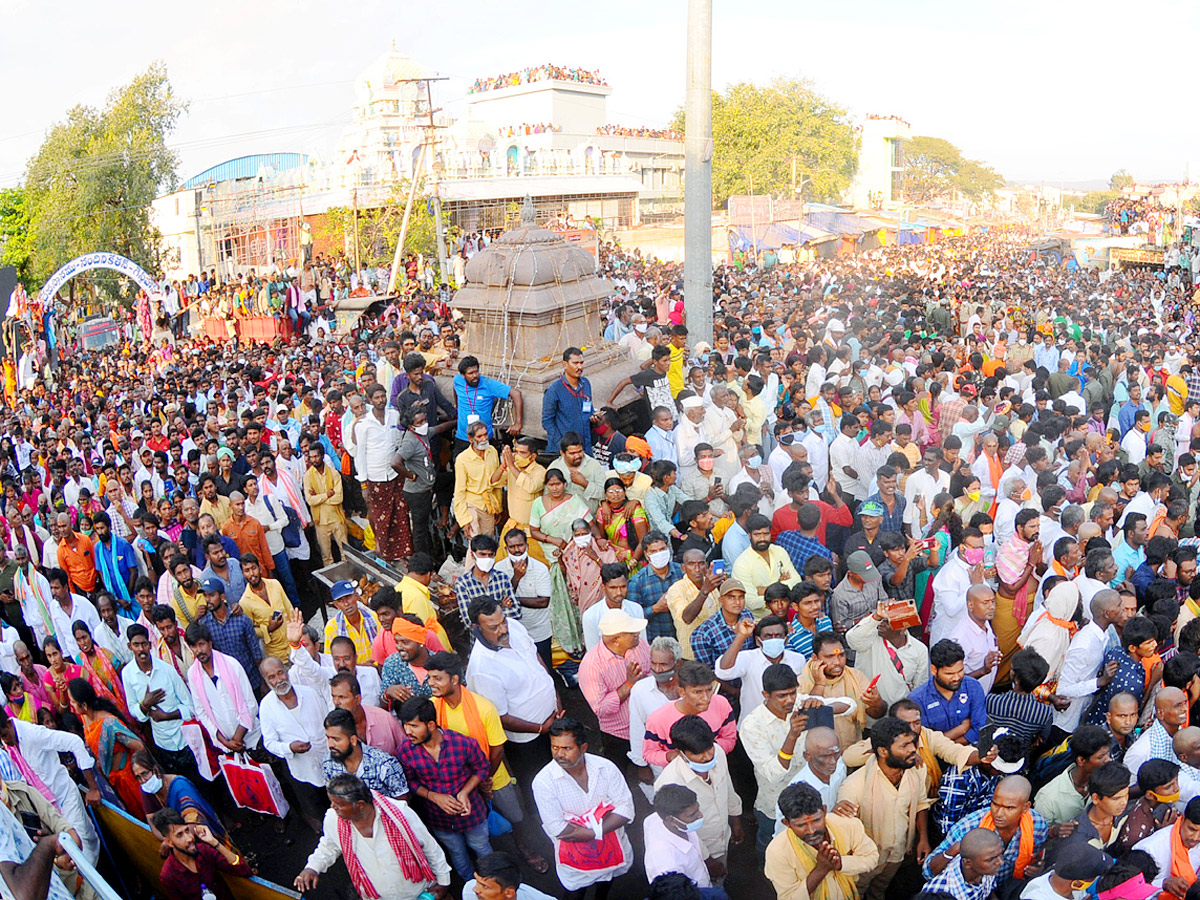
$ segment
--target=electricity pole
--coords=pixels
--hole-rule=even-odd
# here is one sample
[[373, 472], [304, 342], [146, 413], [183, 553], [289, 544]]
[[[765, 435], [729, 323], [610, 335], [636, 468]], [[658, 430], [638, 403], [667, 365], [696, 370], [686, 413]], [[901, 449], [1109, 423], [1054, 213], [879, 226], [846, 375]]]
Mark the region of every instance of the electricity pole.
[[712, 135], [711, 84], [712, 0], [689, 0], [685, 111], [685, 238], [684, 283], [685, 312], [690, 342], [713, 342], [712, 254]]

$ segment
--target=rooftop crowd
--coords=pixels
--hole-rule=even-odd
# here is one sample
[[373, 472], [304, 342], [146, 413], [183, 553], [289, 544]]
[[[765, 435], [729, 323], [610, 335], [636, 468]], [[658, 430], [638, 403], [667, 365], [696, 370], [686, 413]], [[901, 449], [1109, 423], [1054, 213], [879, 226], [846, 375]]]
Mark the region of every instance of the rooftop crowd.
[[564, 67], [547, 64], [526, 68], [511, 73], [485, 78], [476, 79], [468, 90], [469, 95], [519, 85], [547, 81], [561, 81], [582, 83], [606, 86], [607, 83], [597, 70], [590, 70], [574, 67]]
[[[34, 357], [0, 413], [0, 687], [0, 837], [14, 863], [32, 852], [21, 819], [74, 833], [94, 860], [99, 840], [84, 806], [106, 797], [162, 838], [162, 881], [171, 900], [232, 896], [218, 873], [258, 874], [316, 897], [339, 876], [361, 897], [573, 898], [778, 896], [781, 900], [1068, 898], [1195, 900], [1200, 830], [1200, 611], [1195, 522], [1200, 491], [1200, 361], [1188, 269], [1097, 272], [1033, 262], [1020, 232], [998, 231], [771, 268], [750, 259], [714, 272], [715, 345], [688, 335], [678, 267], [605, 245], [600, 265], [615, 287], [600, 334], [629, 353], [631, 376], [594, 394], [584, 351], [564, 348], [561, 375], [540, 400], [545, 442], [530, 437], [520, 389], [485, 376], [447, 308], [421, 293], [357, 325], [351, 335], [312, 334], [267, 348], [166, 337], [169, 360], [143, 342], [48, 363]], [[299, 871], [243, 856], [243, 775], [273, 771], [293, 819], [311, 828], [312, 853]], [[326, 608], [311, 575], [357, 541], [406, 573], [394, 588], [336, 581]], [[58, 862], [49, 895], [85, 891], [48, 837], [26, 864]]]

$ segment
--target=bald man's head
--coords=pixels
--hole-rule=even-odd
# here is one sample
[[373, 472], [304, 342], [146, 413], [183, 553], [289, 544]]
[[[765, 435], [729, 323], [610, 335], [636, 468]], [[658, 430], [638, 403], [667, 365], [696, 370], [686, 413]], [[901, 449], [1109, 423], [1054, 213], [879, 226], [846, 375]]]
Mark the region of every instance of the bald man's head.
[[996, 794], [1002, 794], [1027, 802], [1032, 796], [1032, 786], [1030, 781], [1022, 775], [1014, 774], [1002, 778], [998, 783], [995, 789]]
[[981, 860], [998, 850], [1002, 853], [1004, 845], [1003, 841], [995, 831], [981, 828], [974, 828], [962, 837], [960, 848], [960, 854], [964, 861], [970, 860], [975, 861]]
[[1114, 590], [1104, 589], [1096, 593], [1091, 600], [1090, 607], [1092, 621], [1097, 623], [1101, 628], [1105, 628], [1116, 619], [1121, 605], [1120, 595]]
[[1175, 754], [1181, 762], [1194, 767], [1200, 760], [1200, 727], [1194, 726], [1180, 728], [1173, 738], [1173, 747]]
[[1189, 698], [1187, 693], [1180, 688], [1172, 687], [1165, 687], [1160, 690], [1155, 700], [1156, 717], [1171, 734], [1184, 725], [1188, 718], [1189, 706]]
[[832, 728], [821, 726], [810, 729], [807, 733], [803, 756], [809, 767], [823, 780], [828, 781], [836, 771], [841, 757], [841, 752], [836, 732]]

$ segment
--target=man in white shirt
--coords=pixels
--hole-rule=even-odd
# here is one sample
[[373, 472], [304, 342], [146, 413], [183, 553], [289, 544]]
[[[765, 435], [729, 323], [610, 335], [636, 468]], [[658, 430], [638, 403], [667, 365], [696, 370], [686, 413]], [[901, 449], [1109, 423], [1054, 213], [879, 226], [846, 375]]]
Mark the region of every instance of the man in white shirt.
[[[739, 620], [736, 627], [733, 642], [716, 664], [715, 673], [721, 681], [742, 679], [741, 706], [738, 722], [739, 727], [748, 714], [762, 704], [762, 675], [768, 666], [783, 663], [799, 674], [808, 662], [805, 656], [784, 646], [787, 634], [786, 623], [778, 617], [769, 615], [756, 623], [749, 619]], [[753, 646], [745, 648], [752, 635]]]
[[908, 477], [905, 486], [904, 495], [906, 502], [903, 518], [904, 524], [909, 526], [909, 533], [915, 537], [922, 537], [923, 533], [920, 527], [923, 512], [925, 522], [932, 522], [934, 517], [933, 502], [935, 495], [949, 491], [950, 475], [940, 469], [943, 458], [941, 448], [932, 445], [924, 451], [921, 469]]
[[[628, 581], [626, 576], [627, 570], [623, 564], [613, 563], [601, 566], [601, 576], [603, 596], [600, 602], [595, 603], [584, 612], [582, 618], [582, 627], [585, 646], [588, 651], [601, 642], [600, 621], [604, 614], [611, 610], [622, 610], [634, 619], [645, 620], [645, 612], [640, 604], [628, 599]], [[606, 571], [610, 576], [608, 580], [603, 579]]]
[[506, 556], [496, 561], [493, 568], [509, 577], [517, 600], [522, 609], [521, 621], [541, 653], [543, 660], [550, 660], [550, 645], [552, 634], [549, 608], [551, 589], [551, 576], [546, 564], [528, 554], [528, 535], [521, 529], [515, 528], [505, 533], [504, 538]]
[[85, 597], [71, 592], [69, 579], [64, 570], [57, 568], [50, 568], [48, 578], [52, 602], [47, 604], [53, 626], [64, 656], [74, 658], [79, 657], [79, 649], [74, 637], [72, 624], [76, 621], [81, 621], [88, 625], [90, 631], [94, 636], [102, 625], [99, 615], [91, 601]]
[[694, 823], [705, 821], [695, 791], [681, 784], [667, 784], [659, 788], [653, 799], [655, 812], [644, 821], [644, 856], [647, 880], [651, 882], [661, 874], [675, 871], [684, 874], [700, 888], [711, 887], [711, 877], [704, 860], [704, 852]]
[[983, 557], [984, 539], [978, 529], [965, 528], [960, 545], [936, 574], [933, 581], [933, 608], [930, 626], [930, 645], [935, 644], [950, 634], [966, 614], [966, 593], [972, 585], [982, 584], [984, 580]]
[[263, 744], [268, 751], [286, 761], [302, 816], [314, 831], [320, 835], [325, 781], [322, 764], [328, 750], [324, 727], [324, 719], [329, 710], [324, 698], [310, 687], [290, 684], [287, 671], [279, 659], [268, 656], [260, 663], [260, 673], [269, 691], [264, 697], [259, 710]]
[[1084, 561], [1083, 571], [1073, 580], [1080, 592], [1080, 603], [1083, 610], [1089, 609], [1092, 600], [1100, 591], [1108, 589], [1110, 582], [1118, 576], [1118, 567], [1112, 553], [1105, 549], [1097, 549], [1088, 553]]
[[[439, 900], [445, 899], [450, 881], [450, 867], [444, 852], [422, 822], [405, 803], [394, 801], [373, 792], [355, 775], [344, 773], [333, 777], [327, 786], [331, 807], [324, 815], [321, 839], [295, 881], [295, 888], [304, 893], [315, 891], [320, 873], [326, 872], [340, 856], [346, 859], [354, 889], [361, 896], [377, 896], [395, 900], [414, 900], [426, 892]], [[407, 851], [423, 874], [415, 880], [406, 877], [393, 843], [394, 837], [407, 843]], [[340, 820], [350, 821], [352, 827], [343, 830], [339, 826]], [[384, 815], [391, 820], [385, 827]]]
[[1058, 695], [1070, 698], [1071, 702], [1067, 709], [1056, 713], [1054, 720], [1056, 734], [1070, 735], [1078, 725], [1082, 714], [1099, 688], [1107, 684], [1116, 673], [1117, 665], [1114, 661], [1104, 668], [1103, 661], [1108, 642], [1106, 630], [1120, 618], [1121, 599], [1115, 590], [1105, 589], [1096, 593], [1090, 603], [1091, 620], [1072, 638], [1064, 659], [1058, 682]]
[[[838, 791], [848, 774], [846, 766], [841, 757], [841, 752], [836, 732], [831, 728], [821, 726], [808, 730], [803, 751], [805, 766], [788, 784], [804, 783], [812, 786], [821, 796], [827, 810], [841, 814], [848, 814], [853, 811], [850, 803], [838, 811]], [[773, 834], [778, 835], [786, 828], [776, 801], [775, 825]]]
[[1173, 875], [1174, 840], [1177, 835], [1186, 852], [1189, 864], [1195, 869], [1200, 865], [1200, 796], [1188, 802], [1183, 814], [1173, 826], [1160, 828], [1148, 837], [1135, 844], [1133, 849], [1146, 852], [1153, 858], [1158, 867], [1158, 873], [1152, 881], [1152, 885], [1177, 896], [1179, 890], [1186, 894], [1190, 885], [1184, 876]]
[[867, 494], [859, 494], [857, 460], [859, 446], [855, 437], [859, 428], [858, 420], [854, 415], [842, 415], [840, 423], [840, 432], [830, 446], [829, 454], [830, 474], [837, 483], [839, 491], [848, 502], [852, 499], [863, 499]]
[[289, 660], [292, 665], [290, 679], [295, 683], [311, 687], [327, 700], [329, 708], [334, 707], [329, 694], [329, 680], [340, 672], [353, 673], [359, 681], [363, 704], [379, 707], [382, 685], [378, 670], [373, 666], [357, 665], [357, 652], [352, 640], [345, 636], [339, 636], [330, 641], [329, 653], [318, 653], [320, 634], [303, 622], [303, 614], [297, 608], [287, 622], [287, 635], [290, 647]]
[[240, 752], [257, 747], [262, 736], [258, 718], [258, 704], [246, 673], [237, 659], [214, 649], [210, 630], [201, 622], [193, 622], [184, 634], [195, 659], [187, 674], [187, 682], [193, 698], [196, 716], [211, 738], [228, 752]]
[[[677, 700], [680, 694], [677, 676], [679, 666], [683, 658], [682, 648], [676, 639], [660, 635], [650, 643], [650, 677], [643, 677], [634, 684], [628, 696], [628, 704], [630, 727], [630, 759], [638, 767], [644, 769], [648, 765], [643, 754], [646, 721], [653, 712], [670, 702]], [[653, 800], [653, 793], [649, 785], [639, 782], [648, 800]], [[661, 767], [650, 766], [654, 777], [661, 773]]]
[[966, 674], [979, 682], [985, 693], [989, 693], [996, 677], [996, 668], [1001, 658], [995, 634], [991, 623], [996, 613], [996, 594], [988, 585], [971, 585], [966, 594], [966, 615], [949, 634], [949, 639], [959, 644], [965, 652], [964, 665]]

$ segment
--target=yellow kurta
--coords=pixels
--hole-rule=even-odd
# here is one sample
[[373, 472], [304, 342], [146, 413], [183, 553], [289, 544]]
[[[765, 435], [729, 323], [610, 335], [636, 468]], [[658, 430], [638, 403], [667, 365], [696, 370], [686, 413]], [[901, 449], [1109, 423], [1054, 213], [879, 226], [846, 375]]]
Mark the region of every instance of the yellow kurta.
[[[257, 594], [248, 584], [240, 602], [242, 609], [251, 618], [259, 637], [263, 640], [266, 654], [286, 663], [289, 657], [289, 647], [286, 635], [286, 622], [292, 611], [292, 606], [281, 584], [275, 579], [265, 578], [261, 581], [267, 595], [265, 599]], [[272, 631], [268, 628], [274, 611], [282, 612], [281, 626]]]
[[871, 758], [865, 766], [850, 774], [839, 789], [838, 799], [856, 803], [859, 808], [858, 818], [879, 850], [879, 867], [901, 860], [915, 844], [916, 836], [915, 818], [917, 813], [930, 807], [932, 803], [926, 792], [923, 776], [914, 768], [905, 771], [897, 787], [879, 770], [876, 758]]
[[768, 549], [769, 562], [763, 559], [760, 553], [749, 547], [739, 555], [733, 566], [731, 577], [741, 582], [745, 589], [746, 597], [746, 608], [755, 615], [756, 619], [762, 619], [767, 613], [763, 591], [770, 585], [777, 582], [782, 582], [790, 587], [800, 582], [800, 577], [796, 571], [787, 552], [779, 546], [772, 544]]
[[[812, 870], [804, 864], [791, 845], [787, 829], [772, 839], [766, 850], [764, 872], [774, 886], [778, 900], [809, 900], [810, 895], [807, 889], [807, 878]], [[874, 870], [879, 860], [879, 851], [859, 820], [826, 812], [826, 827], [841, 854], [842, 864], [841, 872], [852, 880], [858, 876]], [[827, 900], [858, 900], [858, 891], [848, 894], [837, 888], [837, 881], [830, 878]]]
[[495, 448], [489, 445], [482, 457], [472, 448], [465, 449], [455, 460], [455, 485], [453, 503], [455, 519], [461, 527], [465, 528], [474, 521], [470, 511], [472, 507], [494, 515], [498, 514], [501, 509], [499, 488], [491, 484], [491, 476], [499, 466], [499, 457]]
[[[961, 745], [949, 739], [941, 732], [922, 727], [918, 743], [918, 749], [924, 748], [939, 760], [962, 769], [966, 767], [968, 760], [975, 748], [969, 745]], [[854, 768], [865, 765], [873, 754], [869, 737], [846, 747], [843, 753], [843, 761], [848, 768]], [[924, 750], [921, 759], [916, 768], [925, 779], [928, 794], [932, 800], [937, 798], [942, 771], [931, 772], [924, 760]]]
[[221, 529], [232, 514], [230, 503], [227, 497], [218, 495], [215, 502], [206, 498], [201, 501], [200, 508], [201, 514], [207, 513], [212, 515], [216, 523], [218, 529]]
[[719, 602], [715, 592], [711, 593], [704, 603], [696, 617], [690, 624], [684, 621], [682, 613], [696, 598], [699, 588], [686, 576], [670, 586], [664, 595], [675, 624], [676, 636], [681, 646], [684, 659], [695, 659], [690, 643], [691, 635], [705, 620], [718, 611]]
[[528, 535], [531, 507], [535, 499], [542, 495], [547, 469], [535, 461], [514, 476], [506, 469], [495, 487], [507, 487], [508, 495], [508, 510], [510, 519]]

